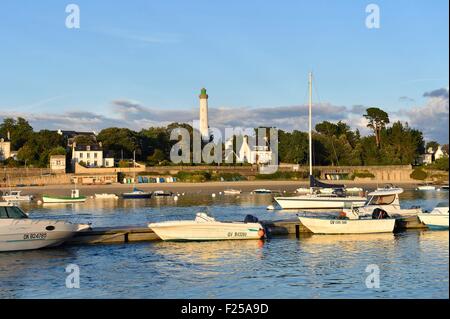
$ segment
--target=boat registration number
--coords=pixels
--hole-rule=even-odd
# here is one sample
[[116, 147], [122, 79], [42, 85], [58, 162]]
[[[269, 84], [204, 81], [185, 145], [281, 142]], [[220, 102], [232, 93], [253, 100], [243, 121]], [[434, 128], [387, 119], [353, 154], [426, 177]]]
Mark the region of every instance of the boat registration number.
[[47, 235], [48, 234], [44, 232], [42, 233], [28, 233], [24, 234], [23, 239], [26, 240], [35, 240], [46, 239]]
[[347, 221], [343, 220], [332, 220], [331, 219], [330, 224], [347, 224]]
[[245, 232], [228, 232], [228, 237], [246, 237], [247, 235], [247, 233]]

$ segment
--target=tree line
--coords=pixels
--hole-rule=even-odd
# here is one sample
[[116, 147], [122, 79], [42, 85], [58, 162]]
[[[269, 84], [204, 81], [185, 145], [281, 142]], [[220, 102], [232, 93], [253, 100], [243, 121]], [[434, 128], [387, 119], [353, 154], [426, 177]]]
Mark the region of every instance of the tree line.
[[[408, 123], [394, 122], [391, 126], [388, 114], [379, 108], [368, 108], [363, 116], [367, 119], [367, 127], [371, 129], [373, 133], [362, 137], [358, 129], [352, 130], [349, 125], [341, 121], [334, 123], [326, 121], [316, 124], [313, 133], [313, 160], [315, 165], [387, 165], [414, 164], [420, 155], [429, 147], [436, 149], [438, 145], [436, 141], [430, 141], [426, 145], [421, 131], [410, 127]], [[180, 126], [186, 128], [192, 135], [193, 129], [189, 124], [181, 123], [173, 123], [165, 127], [151, 127], [137, 131], [126, 128], [119, 128], [115, 127], [103, 129], [94, 139], [88, 136], [78, 136], [75, 141], [79, 144], [87, 144], [101, 142], [105, 150], [111, 151], [117, 160], [133, 158], [133, 151], [138, 161], [145, 162], [150, 165], [170, 165], [170, 150], [177, 141], [170, 141], [171, 130]], [[27, 120], [20, 118], [15, 119], [6, 117], [0, 125], [0, 136], [6, 137], [9, 131], [12, 150], [18, 150], [17, 161], [9, 159], [3, 164], [19, 166], [26, 164], [30, 166], [41, 167], [47, 167], [49, 162], [49, 156], [56, 154], [65, 154], [70, 158], [71, 149], [67, 147], [67, 141], [55, 131], [43, 130], [35, 132]], [[279, 129], [278, 134], [278, 148], [279, 162], [306, 165], [308, 161], [308, 133], [296, 130], [289, 132]], [[448, 144], [442, 147], [448, 152]]]

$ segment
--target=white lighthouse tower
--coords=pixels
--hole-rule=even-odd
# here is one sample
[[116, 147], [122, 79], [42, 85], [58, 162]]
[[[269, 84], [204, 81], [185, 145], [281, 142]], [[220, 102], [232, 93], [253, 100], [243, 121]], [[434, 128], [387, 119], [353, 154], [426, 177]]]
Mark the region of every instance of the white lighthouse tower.
[[200, 97], [199, 95], [200, 101], [200, 118], [199, 129], [202, 139], [202, 141], [207, 142], [211, 141], [210, 140], [209, 128], [208, 123], [208, 96], [204, 87], [203, 89], [202, 87]]

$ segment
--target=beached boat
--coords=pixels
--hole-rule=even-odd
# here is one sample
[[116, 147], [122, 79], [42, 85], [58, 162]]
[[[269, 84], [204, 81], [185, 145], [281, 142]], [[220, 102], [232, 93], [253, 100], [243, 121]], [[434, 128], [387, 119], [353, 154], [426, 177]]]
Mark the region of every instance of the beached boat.
[[100, 194], [95, 194], [94, 197], [96, 199], [118, 199], [119, 197], [119, 196], [115, 194], [106, 193], [102, 193]]
[[47, 247], [53, 247], [61, 244], [71, 237], [77, 232], [89, 229], [91, 226], [84, 224], [74, 224], [62, 221], [52, 220], [38, 220], [30, 219], [27, 214], [23, 212], [20, 208], [10, 203], [0, 203], [0, 252], [37, 249]]
[[131, 192], [121, 194], [124, 199], [147, 199], [151, 198], [152, 194], [151, 192], [146, 192], [142, 190], [136, 189], [138, 188], [133, 188], [133, 191]]
[[448, 202], [442, 202], [437, 205], [430, 213], [424, 213], [418, 215], [419, 220], [423, 223], [429, 228], [433, 230], [442, 230], [449, 229], [449, 206]]
[[12, 190], [8, 193], [9, 192], [6, 193], [2, 196], [3, 200], [8, 201], [15, 202], [24, 201], [28, 201], [28, 202], [33, 200], [33, 195], [22, 195], [21, 192], [23, 191], [18, 191]]
[[149, 224], [148, 227], [154, 231], [162, 240], [169, 241], [194, 241], [227, 240], [240, 240], [259, 239], [264, 238], [265, 234], [263, 226], [252, 216], [248, 216], [244, 222], [223, 222], [217, 221], [212, 217], [204, 213], [197, 213], [195, 220], [171, 221]]
[[415, 208], [405, 209], [400, 207], [400, 203], [399, 194], [401, 194], [405, 191], [401, 188], [395, 187], [390, 187], [388, 188], [379, 188], [372, 192], [368, 193], [368, 198], [366, 203], [361, 207], [346, 209], [343, 210], [347, 212], [354, 210], [361, 215], [371, 215], [376, 210], [382, 210], [386, 212], [390, 217], [407, 216], [414, 216], [423, 212], [420, 208]]
[[160, 190], [156, 190], [158, 191], [154, 191], [153, 194], [154, 197], [169, 197], [173, 196], [173, 193], [171, 192]]
[[424, 185], [419, 185], [416, 189], [416, 190], [425, 191], [431, 191], [436, 190], [436, 187], [434, 185], [426, 184], [422, 184]]
[[393, 232], [395, 225], [395, 219], [331, 219], [307, 217], [299, 217], [300, 222], [314, 234], [363, 234], [380, 233]]
[[271, 190], [267, 189], [256, 189], [252, 191], [252, 193], [257, 194], [271, 194], [272, 192]]
[[71, 191], [71, 196], [61, 196], [43, 195], [42, 198], [43, 203], [78, 203], [85, 202], [87, 198], [86, 196], [83, 196], [79, 194], [79, 190], [75, 189]]
[[303, 209], [341, 209], [347, 206], [351, 206], [355, 207], [364, 205], [366, 198], [361, 196], [347, 196], [345, 190], [345, 185], [336, 185], [323, 183], [314, 178], [313, 173], [312, 130], [312, 72], [309, 75], [309, 172], [310, 186], [308, 194], [285, 197], [275, 197], [274, 200], [282, 209]]
[[231, 189], [227, 189], [222, 192], [226, 195], [237, 195], [241, 194], [242, 191], [240, 190]]

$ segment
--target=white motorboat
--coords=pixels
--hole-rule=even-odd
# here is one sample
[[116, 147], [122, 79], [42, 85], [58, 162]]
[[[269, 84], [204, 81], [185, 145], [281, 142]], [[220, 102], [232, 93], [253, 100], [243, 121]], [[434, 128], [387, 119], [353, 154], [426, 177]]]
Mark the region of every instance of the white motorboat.
[[38, 249], [46, 247], [53, 247], [61, 244], [73, 236], [77, 232], [89, 229], [90, 225], [78, 224], [74, 224], [62, 221], [52, 220], [34, 220], [29, 218], [27, 214], [23, 212], [20, 208], [10, 203], [0, 203], [0, 252]]
[[254, 217], [248, 218], [243, 222], [223, 222], [217, 221], [212, 217], [204, 213], [197, 213], [195, 220], [169, 221], [149, 224], [148, 227], [154, 231], [163, 241], [199, 241], [222, 240], [238, 240], [259, 239], [264, 238], [265, 234], [263, 226]]
[[389, 188], [380, 188], [368, 194], [368, 198], [366, 202], [363, 207], [352, 208], [343, 210], [347, 213], [352, 210], [356, 210], [360, 215], [371, 215], [376, 210], [381, 210], [385, 211], [388, 215], [392, 217], [405, 216], [415, 216], [423, 212], [420, 208], [416, 208], [404, 209], [400, 207], [400, 203], [399, 194], [401, 194], [405, 191], [401, 188], [395, 187]]
[[433, 230], [442, 230], [449, 229], [449, 206], [448, 202], [442, 202], [437, 205], [430, 213], [424, 213], [418, 215], [419, 220], [423, 223], [429, 228]]
[[[356, 207], [364, 205], [366, 198], [361, 196], [347, 196], [344, 189], [345, 185], [335, 185], [323, 183], [315, 179], [313, 175], [312, 129], [312, 75], [310, 72], [309, 77], [309, 172], [310, 186], [308, 194], [285, 197], [275, 197], [274, 200], [282, 209], [293, 209], [300, 210], [311, 209], [342, 209], [345, 207], [351, 206]], [[303, 191], [301, 187], [297, 192], [300, 190]]]
[[119, 196], [115, 194], [106, 193], [102, 193], [100, 194], [95, 194], [94, 197], [96, 199], [118, 199], [119, 197]]
[[314, 234], [365, 234], [380, 233], [393, 232], [395, 225], [395, 219], [387, 218], [386, 214], [381, 213], [373, 216], [370, 218], [362, 218], [356, 211], [346, 212], [341, 212], [340, 217], [331, 218], [299, 217], [300, 222]]
[[6, 193], [2, 196], [3, 200], [12, 202], [27, 201], [29, 201], [28, 202], [33, 200], [33, 196], [31, 195], [22, 195], [21, 192], [23, 191], [18, 191], [12, 190], [8, 193], [9, 192]]
[[419, 185], [416, 189], [416, 190], [423, 191], [431, 191], [436, 190], [436, 187], [433, 185], [425, 184], [423, 185]]
[[173, 196], [173, 193], [169, 191], [157, 190], [158, 191], [154, 191], [153, 194], [154, 197], [169, 197]]
[[226, 195], [237, 195], [241, 194], [241, 190], [229, 189], [227, 189], [222, 192]]
[[347, 188], [345, 189], [347, 193], [360, 193], [364, 192], [364, 189], [360, 187], [349, 187], [351, 188]]
[[393, 232], [395, 225], [395, 219], [331, 219], [307, 217], [299, 217], [300, 222], [314, 234], [363, 234], [380, 233]]

